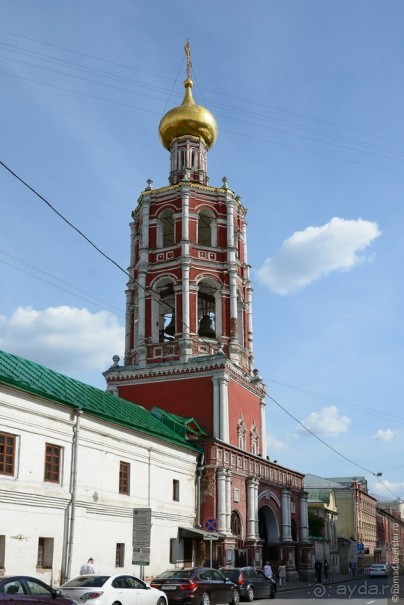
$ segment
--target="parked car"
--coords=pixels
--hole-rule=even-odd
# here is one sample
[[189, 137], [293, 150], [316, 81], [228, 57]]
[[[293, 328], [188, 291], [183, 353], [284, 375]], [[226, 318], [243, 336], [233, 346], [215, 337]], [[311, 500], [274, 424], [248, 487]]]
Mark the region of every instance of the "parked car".
[[192, 567], [194, 568], [177, 569], [169, 570], [164, 572], [151, 581], [151, 586], [163, 590], [167, 595], [169, 605], [175, 604], [188, 605], [209, 605], [224, 604], [239, 605], [240, 597], [239, 591], [236, 585], [219, 571], [215, 569], [203, 567]]
[[5, 576], [0, 578], [0, 603], [11, 602], [23, 605], [35, 605], [36, 603], [44, 605], [48, 603], [53, 605], [78, 605], [75, 601], [70, 598], [62, 596], [61, 591], [53, 588], [39, 579], [27, 576]]
[[75, 578], [67, 582], [59, 588], [64, 596], [69, 597], [81, 604], [98, 605], [167, 605], [167, 599], [165, 593], [159, 590], [152, 588], [139, 578], [129, 574], [105, 575], [93, 574], [95, 575], [83, 575]]
[[369, 577], [383, 577], [387, 578], [388, 576], [388, 569], [386, 564], [372, 564], [369, 568]]
[[251, 602], [256, 598], [267, 598], [274, 599], [276, 594], [277, 586], [275, 581], [271, 578], [266, 577], [263, 572], [253, 567], [224, 567], [219, 569], [224, 575], [237, 585], [239, 590], [241, 599]]

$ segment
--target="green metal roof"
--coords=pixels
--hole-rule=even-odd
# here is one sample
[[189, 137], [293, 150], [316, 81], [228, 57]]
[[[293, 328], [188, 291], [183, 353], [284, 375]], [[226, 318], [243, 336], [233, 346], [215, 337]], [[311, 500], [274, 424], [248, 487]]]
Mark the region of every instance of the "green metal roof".
[[204, 430], [193, 417], [185, 418], [153, 406], [151, 412], [157, 417], [167, 426], [183, 437], [189, 439], [199, 439], [211, 436]]
[[165, 441], [190, 449], [200, 451], [195, 444], [189, 442], [186, 437], [186, 433], [176, 430], [165, 422], [161, 421], [156, 413], [152, 413], [141, 406], [118, 397], [110, 393], [86, 384], [36, 363], [0, 350], [0, 383], [13, 386], [21, 390], [83, 411], [83, 412], [121, 426], [138, 431]]

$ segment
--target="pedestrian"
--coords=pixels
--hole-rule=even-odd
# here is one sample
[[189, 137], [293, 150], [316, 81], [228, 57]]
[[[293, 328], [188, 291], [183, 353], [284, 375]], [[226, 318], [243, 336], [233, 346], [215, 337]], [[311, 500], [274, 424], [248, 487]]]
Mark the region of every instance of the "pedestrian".
[[266, 561], [264, 567], [263, 566], [263, 571], [264, 575], [268, 578], [271, 578], [273, 574], [271, 566], [269, 562], [270, 561]]
[[286, 566], [284, 561], [282, 561], [278, 569], [279, 587], [284, 586], [285, 586], [286, 578]]
[[324, 562], [324, 579], [325, 581], [328, 580], [329, 565], [327, 559], [325, 559]]
[[315, 563], [315, 571], [316, 581], [319, 583], [321, 583], [322, 579], [322, 563], [317, 559]]
[[90, 557], [87, 562], [87, 563], [82, 565], [80, 569], [80, 575], [95, 574], [96, 574], [96, 570], [94, 564], [94, 558]]

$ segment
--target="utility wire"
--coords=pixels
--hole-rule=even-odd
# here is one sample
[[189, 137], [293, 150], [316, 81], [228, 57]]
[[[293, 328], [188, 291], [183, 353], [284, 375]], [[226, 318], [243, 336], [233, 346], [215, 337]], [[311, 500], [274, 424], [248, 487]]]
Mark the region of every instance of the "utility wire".
[[95, 244], [79, 229], [59, 212], [55, 207], [32, 187], [12, 170], [2, 161], [0, 159], [0, 165], [2, 165], [6, 170], [40, 199], [56, 214], [82, 237], [95, 249], [105, 258], [113, 264], [121, 271], [131, 279], [132, 279], [129, 273], [119, 265], [119, 264], [106, 254]]
[[[146, 293], [146, 288], [143, 286], [136, 280], [123, 268], [115, 261], [105, 253], [95, 244], [79, 229], [59, 212], [55, 207], [32, 187], [12, 170], [2, 161], [0, 159], [0, 165], [4, 167], [7, 171], [26, 187], [40, 199], [56, 214], [82, 237], [98, 252], [126, 275], [129, 279], [131, 284], [135, 284], [137, 287], [143, 289]], [[190, 328], [176, 311], [174, 307], [162, 299], [152, 290], [150, 290], [150, 294], [160, 305], [164, 305], [180, 322], [182, 326], [186, 327], [190, 334], [198, 335], [201, 341], [205, 343], [210, 348], [212, 347], [211, 343], [207, 342], [203, 337], [199, 335]]]
[[268, 398], [272, 401], [286, 414], [316, 439], [333, 452], [347, 461], [351, 464], [357, 467], [376, 478], [380, 484], [396, 498], [399, 497], [387, 487], [383, 482], [378, 475], [378, 472], [373, 471], [361, 465], [345, 455], [325, 441], [305, 425], [274, 398], [268, 394]]
[[[106, 310], [116, 315], [123, 317], [124, 316], [119, 308], [96, 297], [91, 294], [80, 289], [38, 268], [0, 249], [0, 253], [48, 277], [70, 288], [70, 291], [57, 285], [48, 280], [42, 278], [13, 264], [0, 259], [0, 262], [9, 266], [32, 277], [70, 294], [88, 302]], [[84, 297], [74, 293], [71, 290], [76, 290], [78, 292], [85, 295]], [[105, 305], [115, 310], [115, 312], [109, 309], [106, 309]], [[98, 301], [98, 303], [102, 303], [102, 305], [96, 303], [93, 301]], [[116, 313], [117, 310], [120, 313]]]
[[[297, 112], [274, 106], [251, 99], [245, 98], [230, 94], [227, 92], [213, 90], [205, 87], [204, 90], [211, 92], [217, 95], [235, 99], [242, 102], [258, 106], [275, 111], [299, 117], [324, 124], [369, 136], [376, 138], [385, 140], [402, 145], [403, 142], [373, 133], [345, 126], [345, 125], [321, 119]], [[126, 69], [172, 82], [173, 78], [160, 74], [137, 68], [130, 65], [107, 59], [69, 48], [47, 42], [5, 30], [0, 28], [0, 32], [14, 37], [24, 39], [34, 43], [46, 46], [84, 57], [92, 59], [96, 61]], [[59, 60], [65, 61], [63, 58]]]
[[292, 385], [273, 379], [268, 379], [268, 382], [288, 388], [320, 399], [345, 406], [352, 409], [356, 409], [368, 414], [385, 418], [388, 416], [396, 422], [404, 423], [404, 418], [397, 415], [384, 412], [379, 412], [371, 408], [357, 404], [354, 404], [341, 399], [306, 389], [304, 388]]
[[[126, 275], [139, 287], [143, 288], [138, 281], [133, 279], [131, 275], [115, 261], [105, 253], [96, 245], [80, 230], [67, 219], [47, 200], [25, 181], [20, 177], [3, 162], [0, 159], [0, 164], [13, 176], [40, 199], [56, 214], [82, 237], [98, 252]], [[385, 489], [391, 493], [395, 498], [397, 497], [380, 479], [377, 473], [368, 469], [357, 463], [340, 452], [317, 435], [307, 427], [274, 398], [268, 395], [271, 400], [290, 417], [315, 438], [332, 451], [350, 463], [375, 477]], [[184, 327], [186, 325], [179, 316], [178, 318]], [[175, 312], [175, 309], [168, 305], [171, 311]], [[164, 302], [160, 298], [158, 302]], [[190, 332], [192, 332], [188, 326], [186, 326]], [[206, 344], [211, 345], [205, 341]]]
[[[304, 132], [312, 133], [318, 136], [330, 138], [372, 148], [374, 151], [352, 147], [339, 143], [311, 137], [306, 134], [300, 134], [296, 132], [288, 132], [279, 128], [263, 124], [258, 124], [247, 120], [243, 120], [238, 117], [216, 113], [218, 117], [232, 120], [236, 122], [257, 128], [261, 128], [272, 131], [278, 134], [300, 138], [326, 145], [330, 145], [345, 150], [379, 157], [388, 161], [394, 161], [404, 163], [404, 161], [397, 158], [385, 156], [375, 152], [378, 150], [392, 154], [404, 156], [404, 152], [398, 150], [390, 149], [347, 137], [343, 137], [333, 133], [324, 132], [309, 128], [282, 120], [272, 118], [237, 108], [229, 107], [221, 103], [211, 102], [209, 106], [217, 106], [225, 110], [248, 115], [266, 121], [281, 123], [288, 128], [298, 129]], [[145, 93], [113, 85], [97, 80], [87, 78], [73, 74], [59, 71], [45, 66], [34, 64], [0, 55], [0, 57], [18, 63], [41, 69], [78, 80], [132, 94], [145, 97], [160, 102], [165, 102], [162, 98]], [[169, 100], [174, 93], [174, 88], [177, 82], [184, 60], [183, 60], [162, 113], [164, 114], [168, 105]], [[105, 77], [112, 78], [119, 81], [123, 79], [100, 72]], [[91, 70], [80, 68], [75, 68], [90, 74]], [[160, 91], [166, 92], [165, 88]], [[137, 87], [140, 84], [136, 82]]]

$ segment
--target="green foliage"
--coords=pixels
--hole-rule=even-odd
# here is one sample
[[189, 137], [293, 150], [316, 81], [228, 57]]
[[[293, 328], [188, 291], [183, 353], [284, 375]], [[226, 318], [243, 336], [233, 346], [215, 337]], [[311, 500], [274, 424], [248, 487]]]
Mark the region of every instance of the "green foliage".
[[320, 517], [317, 513], [310, 511], [308, 513], [309, 531], [309, 535], [315, 537], [321, 537], [323, 534], [324, 523], [324, 519]]

